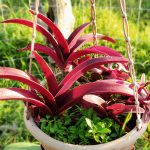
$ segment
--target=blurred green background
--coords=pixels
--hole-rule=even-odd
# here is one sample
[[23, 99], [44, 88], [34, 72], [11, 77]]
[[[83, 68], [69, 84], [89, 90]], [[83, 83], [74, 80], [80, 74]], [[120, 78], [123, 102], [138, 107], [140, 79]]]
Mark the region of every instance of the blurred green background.
[[[136, 71], [139, 80], [142, 73], [145, 73], [148, 81], [150, 78], [150, 14], [150, 0], [126, 0], [130, 31], [130, 35], [134, 54]], [[0, 66], [5, 66], [16, 67], [24, 70], [28, 69], [29, 56], [29, 52], [18, 52], [17, 50], [27, 45], [31, 40], [31, 36], [32, 30], [26, 27], [20, 25], [10, 24], [0, 24]], [[36, 141], [25, 128], [22, 117], [23, 110], [23, 106], [22, 102], [8, 101], [10, 102], [0, 102], [0, 149], [3, 149], [4, 146], [10, 143], [21, 141], [27, 141], [36, 142]], [[122, 21], [121, 14], [119, 6], [119, 0], [96, 0], [97, 19], [97, 23], [98, 33], [104, 34], [109, 36], [117, 40], [116, 44], [112, 44], [105, 42], [99, 41], [99, 45], [106, 45], [118, 50], [123, 54], [126, 55], [126, 52], [122, 27]], [[29, 0], [0, 0], [0, 21], [5, 19], [12, 18], [21, 18], [32, 19], [32, 16], [28, 13], [29, 7]], [[90, 21], [90, 5], [89, 0], [71, 0], [73, 8], [73, 12], [76, 20], [75, 27], [84, 23]], [[150, 150], [150, 128], [137, 143], [135, 148], [138, 150]], [[0, 80], [0, 87], [20, 86], [24, 86], [19, 83], [6, 80]], [[48, 8], [48, 4], [47, 0], [42, 0], [41, 3], [46, 14]], [[40, 72], [37, 68], [36, 64], [33, 62], [33, 74], [40, 76]], [[37, 34], [36, 42], [41, 43], [46, 43], [41, 35], [42, 34]], [[86, 33], [91, 32], [91, 28], [87, 28]], [[34, 3], [34, 0], [30, 1]]]

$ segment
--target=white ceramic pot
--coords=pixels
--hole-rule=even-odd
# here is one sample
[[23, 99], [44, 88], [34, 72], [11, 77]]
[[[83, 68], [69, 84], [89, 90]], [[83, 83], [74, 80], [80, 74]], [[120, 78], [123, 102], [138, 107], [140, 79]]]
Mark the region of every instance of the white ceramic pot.
[[147, 129], [148, 123], [143, 123], [141, 131], [140, 129], [138, 132], [136, 128], [135, 128], [125, 135], [120, 138], [117, 139], [108, 143], [103, 144], [91, 145], [75, 145], [61, 142], [61, 141], [56, 140], [53, 138], [52, 138], [46, 134], [37, 126], [33, 120], [33, 119], [31, 116], [29, 120], [26, 119], [26, 110], [24, 113], [24, 118], [25, 124], [27, 128], [30, 132], [35, 138], [36, 139], [41, 143], [45, 150], [129, 150], [133, 149], [133, 146], [136, 141], [145, 131]]

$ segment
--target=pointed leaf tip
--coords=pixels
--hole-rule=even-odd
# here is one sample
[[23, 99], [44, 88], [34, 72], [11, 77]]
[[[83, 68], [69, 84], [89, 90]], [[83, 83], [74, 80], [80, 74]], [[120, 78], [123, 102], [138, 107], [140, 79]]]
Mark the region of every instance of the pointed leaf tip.
[[87, 22], [89, 23], [86, 23], [76, 28], [71, 34], [68, 39], [69, 48], [73, 47], [73, 46], [76, 42], [80, 36], [80, 35], [91, 23], [92, 22]]
[[[69, 54], [70, 50], [68, 46], [68, 44], [66, 40], [61, 32], [57, 26], [48, 18], [42, 14], [40, 13], [38, 13], [38, 18], [42, 20], [43, 22], [47, 24], [50, 29], [51, 29], [54, 34], [55, 38], [56, 38], [58, 43], [62, 48], [62, 53], [67, 54]], [[33, 14], [34, 14], [34, 11], [32, 10], [29, 11]]]
[[26, 90], [19, 88], [0, 88], [0, 100], [20, 100], [28, 102], [31, 104], [32, 104], [38, 107], [42, 107], [47, 113], [51, 115], [52, 113], [50, 109], [51, 108], [49, 108], [43, 103], [41, 98], [37, 96], [34, 92]]
[[[59, 58], [63, 61], [62, 51], [61, 50], [59, 46], [54, 38], [49, 31], [42, 26], [38, 24], [37, 23], [36, 30], [46, 37], [49, 42], [51, 43]], [[33, 22], [32, 22], [28, 20], [19, 18], [19, 19], [17, 18], [15, 19], [11, 19], [3, 21], [3, 23], [15, 23], [27, 26], [31, 28], [33, 28]]]
[[0, 67], [0, 78], [2, 78], [14, 80], [21, 82], [29, 86], [33, 89], [38, 91], [43, 97], [47, 98], [46, 101], [48, 104], [48, 105], [52, 106], [51, 105], [55, 108], [56, 103], [55, 102], [54, 96], [44, 87], [37, 82], [36, 81], [34, 78], [34, 77], [23, 71], [18, 69], [6, 67]]

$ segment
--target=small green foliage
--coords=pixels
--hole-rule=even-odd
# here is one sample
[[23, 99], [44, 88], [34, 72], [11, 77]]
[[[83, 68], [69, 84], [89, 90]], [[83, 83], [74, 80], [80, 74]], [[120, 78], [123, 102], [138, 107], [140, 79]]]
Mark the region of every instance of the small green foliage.
[[45, 133], [58, 140], [69, 143], [76, 144], [86, 145], [87, 144], [92, 144], [105, 143], [113, 140], [119, 137], [120, 137], [121, 128], [113, 119], [107, 118], [100, 118], [94, 110], [90, 108], [86, 110], [78, 106], [74, 106], [65, 112], [60, 116], [55, 117], [53, 118], [49, 116], [45, 116], [47, 117], [41, 119], [40, 123], [40, 127]]
[[122, 129], [121, 127], [120, 137], [123, 133], [124, 135], [125, 129], [125, 128], [128, 122], [131, 120], [132, 116], [132, 112], [128, 113], [123, 124]]

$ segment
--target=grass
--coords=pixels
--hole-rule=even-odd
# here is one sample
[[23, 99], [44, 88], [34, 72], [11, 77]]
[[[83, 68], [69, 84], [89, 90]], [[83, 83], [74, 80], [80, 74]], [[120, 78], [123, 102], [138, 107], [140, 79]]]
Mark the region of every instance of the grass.
[[[11, 143], [19, 142], [30, 141], [35, 142], [35, 140], [32, 136], [27, 130], [25, 127], [23, 120], [23, 115], [24, 105], [21, 101], [15, 102], [17, 101], [10, 101], [4, 102], [6, 101], [1, 101], [0, 104], [0, 141], [0, 150], [4, 148], [4, 146], [5, 146]], [[15, 86], [17, 87], [24, 86], [24, 85], [17, 82], [12, 81], [8, 80], [0, 80], [0, 87], [3, 87], [5, 84], [5, 87]]]
[[[1, 60], [0, 62], [0, 66], [5, 66], [16, 67], [24, 70], [28, 70], [28, 60], [29, 53], [24, 51], [23, 53], [17, 52], [18, 49], [27, 45], [31, 40], [31, 34], [32, 30], [26, 27], [19, 25], [10, 25], [0, 24], [0, 56]], [[137, 21], [138, 11], [133, 9], [132, 10], [128, 10], [130, 33], [135, 60], [136, 72], [139, 80], [141, 73], [146, 73], [147, 80], [150, 79], [150, 69], [149, 71], [150, 63], [149, 55], [150, 53], [150, 17], [148, 13], [144, 10], [141, 11], [141, 19], [138, 27]], [[10, 101], [8, 102], [0, 102], [0, 125], [8, 126], [13, 126], [13, 123], [17, 127], [16, 131], [9, 130], [5, 131], [0, 131], [0, 150], [6, 145], [13, 142], [24, 141], [35, 141], [25, 128], [22, 117], [23, 109], [23, 102], [18, 102]], [[111, 47], [117, 49], [126, 55], [123, 33], [122, 32], [122, 21], [121, 16], [120, 9], [115, 9], [103, 8], [101, 7], [109, 6], [109, 1], [107, 0], [102, 1], [97, 1], [97, 21], [98, 33], [109, 35], [117, 40], [117, 44], [111, 44], [100, 41], [99, 44], [109, 45]], [[16, 0], [1, 0], [0, 7], [0, 21], [9, 18], [21, 18], [32, 19], [32, 16], [28, 12], [28, 0], [23, 0], [16, 2]], [[76, 22], [75, 27], [83, 23], [91, 21], [89, 16], [90, 12], [90, 7], [88, 3], [84, 0], [72, 0], [74, 15], [75, 13]], [[139, 139], [136, 145], [136, 150], [146, 150], [150, 149], [150, 137], [150, 128], [144, 135], [141, 139]], [[7, 87], [15, 85], [19, 86], [23, 86], [16, 82], [12, 82], [7, 80], [0, 80], [0, 87]], [[127, 0], [128, 7], [133, 7], [138, 8], [138, 1], [135, 0], [131, 1]], [[40, 43], [44, 43], [43, 37], [38, 33], [36, 41]], [[150, 3], [146, 0], [142, 4], [142, 8], [150, 8]], [[40, 72], [37, 68], [36, 64], [33, 65], [33, 70], [39, 74]], [[43, 0], [44, 9], [47, 10], [48, 6], [46, 0]], [[116, 0], [112, 1], [112, 6], [118, 6], [117, 1]], [[91, 32], [91, 27], [85, 31], [87, 33]]]

